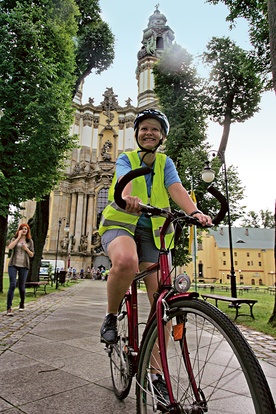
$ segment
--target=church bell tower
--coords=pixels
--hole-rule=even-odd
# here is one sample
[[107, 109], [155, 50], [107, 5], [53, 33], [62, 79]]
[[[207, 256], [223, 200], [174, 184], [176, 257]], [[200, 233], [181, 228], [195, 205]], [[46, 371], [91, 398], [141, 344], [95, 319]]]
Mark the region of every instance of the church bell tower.
[[148, 26], [143, 32], [142, 46], [137, 56], [138, 60], [138, 63], [136, 71], [136, 77], [138, 84], [138, 99], [137, 97], [139, 111], [142, 107], [155, 106], [156, 101], [156, 97], [154, 93], [154, 77], [152, 71], [153, 66], [158, 60], [163, 52], [171, 46], [175, 37], [173, 32], [170, 27], [166, 25], [167, 20], [165, 16], [159, 12], [159, 4], [158, 4], [155, 11], [149, 18]]

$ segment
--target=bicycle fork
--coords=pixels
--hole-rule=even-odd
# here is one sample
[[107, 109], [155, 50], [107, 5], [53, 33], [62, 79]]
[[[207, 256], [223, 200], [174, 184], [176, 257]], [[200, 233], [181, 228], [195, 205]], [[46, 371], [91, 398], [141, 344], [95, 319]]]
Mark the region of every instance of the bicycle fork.
[[[169, 322], [169, 317], [168, 312], [170, 307], [167, 302], [164, 295], [161, 294], [157, 301], [156, 308], [157, 325], [158, 333], [158, 338], [160, 354], [160, 358], [164, 376], [170, 401], [170, 412], [187, 412], [184, 407], [180, 407], [179, 404], [174, 397], [167, 359], [166, 338], [164, 323]], [[206, 404], [205, 398], [202, 396], [201, 391], [197, 386], [189, 354], [185, 331], [186, 329], [183, 319], [177, 327], [180, 328], [181, 335], [179, 337], [173, 332], [174, 340], [180, 342], [181, 351], [189, 380], [190, 385], [194, 395], [195, 401], [193, 405], [194, 409], [197, 407], [201, 410], [204, 410], [199, 412], [205, 412]], [[173, 326], [171, 326], [171, 330], [174, 331]]]
[[167, 314], [167, 310], [168, 308], [167, 303], [164, 297], [166, 293], [164, 291], [159, 297], [156, 304], [156, 313], [157, 323], [158, 335], [158, 339], [160, 354], [161, 363], [164, 377], [167, 388], [168, 393], [171, 407], [177, 406], [177, 404], [174, 398], [173, 393], [169, 372], [167, 357], [166, 346], [166, 338], [164, 326], [164, 322], [167, 322], [168, 319]]

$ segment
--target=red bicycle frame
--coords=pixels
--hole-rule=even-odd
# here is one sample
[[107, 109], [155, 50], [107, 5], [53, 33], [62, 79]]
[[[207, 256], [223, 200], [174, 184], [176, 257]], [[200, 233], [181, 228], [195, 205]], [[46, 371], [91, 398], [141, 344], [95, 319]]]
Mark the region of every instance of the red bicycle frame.
[[[169, 216], [160, 230], [160, 240], [161, 244], [159, 261], [151, 266], [147, 269], [137, 274], [125, 296], [128, 320], [128, 334], [130, 351], [133, 358], [133, 374], [137, 373], [140, 346], [139, 345], [138, 303], [137, 286], [137, 281], [155, 272], [159, 272], [160, 278], [159, 283], [158, 298], [153, 305], [145, 328], [142, 336], [141, 345], [153, 318], [157, 318], [158, 339], [159, 345], [161, 362], [163, 370], [163, 374], [167, 385], [168, 394], [172, 405], [175, 403], [171, 384], [166, 354], [166, 341], [163, 322], [164, 310], [164, 302], [173, 303], [176, 299], [183, 298], [197, 297], [199, 295], [195, 292], [177, 293], [176, 297], [168, 293], [172, 291], [172, 285], [168, 258], [169, 252], [165, 247], [165, 236], [168, 225], [172, 222]], [[184, 362], [189, 366], [189, 359], [187, 362], [187, 354], [184, 354]], [[197, 388], [194, 389], [195, 393], [198, 393]], [[192, 370], [190, 365], [191, 373]]]

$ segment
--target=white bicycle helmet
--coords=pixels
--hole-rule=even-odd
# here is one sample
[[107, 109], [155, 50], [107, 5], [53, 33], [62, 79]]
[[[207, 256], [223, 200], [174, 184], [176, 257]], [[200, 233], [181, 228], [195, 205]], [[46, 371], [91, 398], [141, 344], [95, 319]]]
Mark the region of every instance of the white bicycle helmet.
[[138, 131], [139, 123], [145, 119], [149, 118], [153, 118], [159, 121], [164, 132], [166, 136], [168, 135], [170, 127], [169, 122], [165, 114], [158, 110], [154, 109], [147, 109], [138, 113], [134, 121], [134, 128], [137, 144], [142, 151], [148, 153], [154, 153], [157, 149], [162, 143], [163, 139], [161, 138], [158, 144], [154, 149], [150, 150], [144, 148], [139, 144], [138, 139]]
[[158, 110], [154, 109], [147, 109], [143, 111], [139, 113], [138, 113], [134, 121], [134, 131], [137, 131], [140, 122], [145, 119], [148, 118], [154, 118], [158, 120], [161, 124], [166, 136], [168, 135], [170, 127], [169, 122], [165, 114]]

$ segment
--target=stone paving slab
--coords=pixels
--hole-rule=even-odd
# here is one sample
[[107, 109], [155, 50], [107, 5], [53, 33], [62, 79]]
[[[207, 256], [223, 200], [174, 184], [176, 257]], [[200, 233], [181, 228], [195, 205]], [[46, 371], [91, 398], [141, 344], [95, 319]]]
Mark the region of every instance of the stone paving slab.
[[[56, 413], [61, 414], [74, 414], [78, 412], [93, 414], [103, 413], [116, 414], [135, 413], [136, 402], [133, 384], [128, 398], [122, 402], [118, 401], [113, 392], [108, 358], [103, 345], [99, 340], [99, 331], [106, 308], [106, 283], [99, 281], [84, 280], [66, 289], [42, 296], [36, 301], [28, 304], [24, 313], [15, 312], [15, 317], [8, 317], [0, 313], [0, 413], [15, 414], [21, 413], [32, 414]], [[276, 376], [275, 339], [248, 329], [240, 328], [260, 360], [273, 394], [276, 395]], [[146, 295], [141, 293], [143, 316], [148, 313]]]

